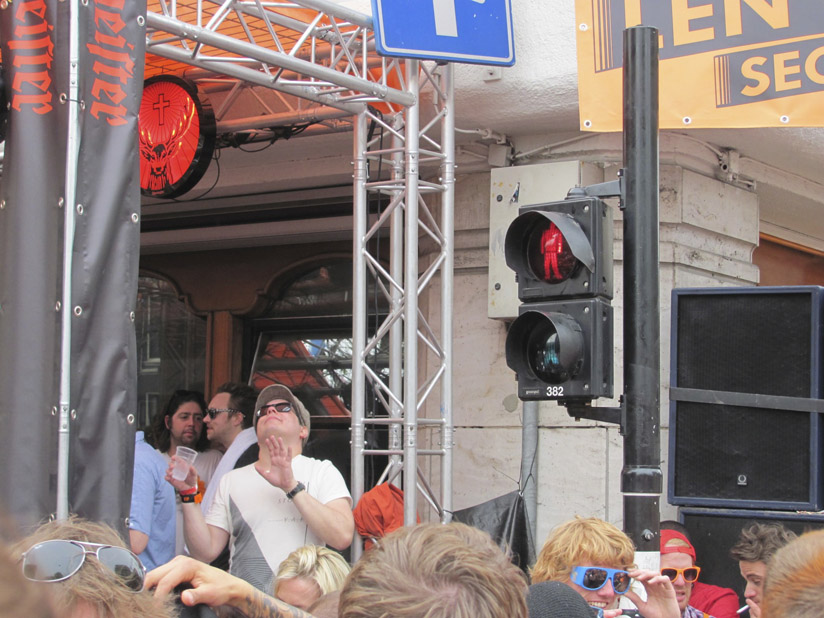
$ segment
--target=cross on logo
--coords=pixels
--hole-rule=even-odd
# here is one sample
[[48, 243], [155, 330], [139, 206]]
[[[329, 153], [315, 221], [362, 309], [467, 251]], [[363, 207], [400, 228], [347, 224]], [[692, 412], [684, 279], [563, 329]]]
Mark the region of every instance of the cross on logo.
[[166, 108], [171, 107], [171, 102], [165, 99], [164, 93], [161, 92], [158, 97], [156, 102], [152, 106], [157, 113], [157, 121], [159, 125], [163, 125], [165, 122], [165, 112]]

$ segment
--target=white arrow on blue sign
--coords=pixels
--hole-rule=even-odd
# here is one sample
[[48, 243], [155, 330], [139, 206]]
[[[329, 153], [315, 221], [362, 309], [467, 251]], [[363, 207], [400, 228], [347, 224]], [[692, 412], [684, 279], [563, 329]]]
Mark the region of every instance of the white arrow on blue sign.
[[372, 0], [374, 27], [378, 53], [383, 55], [471, 63], [511, 66], [515, 60], [510, 0]]

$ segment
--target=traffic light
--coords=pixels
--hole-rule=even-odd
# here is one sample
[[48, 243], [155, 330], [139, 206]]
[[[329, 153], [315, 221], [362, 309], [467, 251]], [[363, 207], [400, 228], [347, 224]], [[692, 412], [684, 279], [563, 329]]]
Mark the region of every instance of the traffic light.
[[508, 229], [505, 240], [505, 258], [508, 266], [516, 272], [521, 303], [518, 316], [509, 329], [506, 344], [506, 362], [517, 374], [519, 397], [523, 400], [541, 400], [586, 401], [600, 397], [612, 397], [613, 317], [611, 303], [613, 292], [613, 227], [611, 210], [601, 199], [589, 197], [574, 197], [561, 201], [521, 207], [518, 215]]

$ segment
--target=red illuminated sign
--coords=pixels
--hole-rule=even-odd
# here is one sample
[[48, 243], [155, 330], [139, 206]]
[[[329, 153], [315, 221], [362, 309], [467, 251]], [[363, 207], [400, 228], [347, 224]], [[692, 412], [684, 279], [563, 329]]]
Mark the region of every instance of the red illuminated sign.
[[187, 192], [201, 180], [211, 160], [215, 142], [215, 121], [211, 106], [204, 98], [198, 96], [197, 88], [193, 83], [174, 76], [157, 76], [146, 80], [139, 114], [140, 176], [141, 193], [146, 196], [161, 197], [176, 197]]

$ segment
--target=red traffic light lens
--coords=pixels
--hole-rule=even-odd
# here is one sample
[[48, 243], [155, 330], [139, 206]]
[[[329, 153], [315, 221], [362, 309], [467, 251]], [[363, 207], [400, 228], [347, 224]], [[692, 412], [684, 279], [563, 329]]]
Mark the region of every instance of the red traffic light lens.
[[528, 238], [526, 249], [530, 268], [537, 278], [551, 284], [561, 283], [574, 275], [578, 269], [579, 261], [573, 254], [566, 239], [559, 228], [552, 222], [547, 221], [545, 225], [536, 226]]

